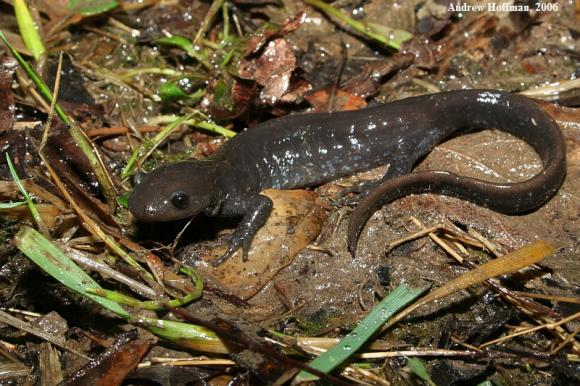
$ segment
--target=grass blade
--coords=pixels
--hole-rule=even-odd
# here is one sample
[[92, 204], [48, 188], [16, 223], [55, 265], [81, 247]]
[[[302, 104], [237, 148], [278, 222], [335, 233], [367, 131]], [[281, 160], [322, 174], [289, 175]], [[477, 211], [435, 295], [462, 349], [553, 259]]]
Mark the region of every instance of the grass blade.
[[14, 238], [15, 245], [30, 259], [40, 267], [45, 272], [70, 289], [81, 295], [89, 298], [120, 317], [129, 318], [131, 315], [115, 302], [87, 292], [87, 288], [100, 288], [99, 284], [80, 268], [49, 240], [31, 227], [23, 226]]
[[404, 30], [394, 29], [372, 23], [366, 24], [360, 21], [350, 18], [334, 7], [320, 0], [304, 0], [305, 3], [310, 5], [337, 19], [359, 33], [368, 38], [398, 50], [400, 49], [403, 43], [411, 39], [414, 35]]
[[[361, 321], [357, 327], [336, 345], [312, 361], [309, 365], [312, 368], [328, 373], [340, 365], [359, 350], [382, 326], [393, 315], [423, 293], [426, 289], [413, 289], [409, 288], [403, 284], [399, 286], [386, 297]], [[298, 375], [294, 381], [298, 382], [313, 381], [318, 379], [318, 377], [302, 370]]]
[[19, 207], [27, 204], [27, 202], [23, 202], [21, 201], [19, 202], [14, 202], [0, 203], [0, 209], [3, 210], [7, 210], [17, 208]]
[[118, 2], [114, 0], [69, 0], [67, 6], [70, 11], [77, 14], [88, 15], [86, 16], [94, 15], [106, 12], [117, 7], [118, 6]]
[[413, 357], [405, 357], [407, 362], [407, 367], [416, 375], [424, 381], [430, 386], [437, 386], [435, 382], [431, 378], [429, 373], [425, 366], [424, 362], [421, 359]]
[[139, 148], [134, 151], [122, 173], [122, 178], [126, 178], [147, 159], [160, 144], [183, 123], [191, 118], [195, 114], [190, 112], [190, 114], [180, 117], [175, 120], [162, 129], [153, 139], [143, 142]]
[[44, 235], [49, 233], [35, 205], [30, 196], [26, 190], [15, 169], [11, 159], [7, 151], [6, 156], [7, 163], [10, 171], [15, 183], [23, 196], [31, 214], [38, 227]]
[[212, 71], [212, 66], [210, 62], [206, 59], [205, 53], [201, 50], [199, 46], [194, 45], [192, 41], [184, 37], [177, 35], [172, 36], [158, 39], [155, 42], [158, 44], [173, 46], [179, 47], [184, 50], [187, 54], [197, 60], [201, 64], [208, 70]]
[[42, 40], [38, 31], [37, 26], [31, 15], [25, 0], [14, 0], [14, 10], [22, 39], [25, 45], [30, 51], [36, 62], [40, 61], [39, 60], [46, 51]]
[[213, 332], [203, 327], [181, 322], [171, 321], [149, 318], [137, 318], [115, 302], [97, 295], [92, 294], [90, 290], [98, 289], [102, 290], [102, 287], [80, 268], [53, 243], [31, 227], [23, 226], [14, 237], [14, 245], [48, 274], [75, 292], [94, 301], [113, 313], [129, 321], [143, 326], [157, 335], [178, 344], [195, 350], [216, 353], [227, 353], [228, 351], [225, 346]]

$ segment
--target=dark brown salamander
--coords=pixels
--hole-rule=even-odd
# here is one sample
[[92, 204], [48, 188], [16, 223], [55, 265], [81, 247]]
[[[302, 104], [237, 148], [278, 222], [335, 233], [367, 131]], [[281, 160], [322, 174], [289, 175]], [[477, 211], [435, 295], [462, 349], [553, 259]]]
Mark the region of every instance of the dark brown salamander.
[[[317, 185], [340, 177], [387, 164], [391, 164], [381, 183], [366, 196], [351, 215], [348, 231], [348, 246], [353, 255], [362, 228], [373, 211], [389, 201], [410, 194], [429, 192], [453, 196], [505, 213], [521, 213], [539, 207], [552, 197], [561, 185], [565, 174], [565, 144], [558, 126], [539, 106], [525, 97], [494, 90], [464, 90], [420, 96], [358, 111], [296, 115], [273, 119], [241, 133], [225, 144], [214, 156], [202, 161], [188, 161], [162, 166], [148, 174], [142, 175], [129, 198], [129, 208], [136, 218], [144, 222], [158, 222], [189, 218], [203, 212], [212, 216], [243, 216], [241, 223], [230, 238], [229, 249], [218, 263], [225, 260], [242, 246], [245, 257], [255, 233], [264, 224], [272, 209], [272, 201], [259, 193], [266, 188], [290, 189]], [[443, 140], [460, 129], [497, 128], [524, 140], [535, 149], [543, 161], [544, 169], [529, 180], [516, 183], [492, 183], [443, 171], [410, 172], [415, 162]]]

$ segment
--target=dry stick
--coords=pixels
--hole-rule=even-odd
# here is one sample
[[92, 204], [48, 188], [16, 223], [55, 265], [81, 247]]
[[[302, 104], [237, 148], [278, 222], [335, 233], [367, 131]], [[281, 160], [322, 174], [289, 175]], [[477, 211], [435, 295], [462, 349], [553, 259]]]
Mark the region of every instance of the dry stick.
[[444, 225], [439, 224], [427, 229], [421, 229], [421, 230], [391, 242], [387, 245], [386, 250], [387, 252], [390, 251], [396, 247], [410, 241], [424, 236], [431, 233], [444, 229]]
[[579, 327], [572, 333], [568, 335], [564, 341], [562, 341], [560, 345], [559, 345], [555, 348], [548, 354], [553, 355], [554, 355], [558, 352], [568, 343], [574, 339], [576, 335], [580, 333], [580, 327]]
[[74, 349], [67, 346], [66, 341], [62, 340], [58, 337], [35, 326], [33, 326], [29, 323], [21, 320], [1, 310], [0, 311], [0, 318], [4, 324], [7, 324], [13, 327], [26, 332], [32, 335], [51, 343], [64, 350], [68, 351], [77, 355], [83, 358], [91, 360], [91, 358], [80, 352]]
[[157, 357], [152, 357], [147, 361], [141, 362], [137, 367], [139, 368], [148, 367], [154, 364], [176, 364], [180, 365], [184, 364], [199, 365], [236, 365], [235, 361], [228, 359], [221, 359], [209, 358], [205, 356], [198, 356], [196, 357], [179, 357], [175, 358]]
[[361, 353], [360, 357], [364, 359], [370, 359], [391, 358], [409, 356], [407, 357], [416, 356], [441, 357], [476, 357], [480, 355], [476, 350], [454, 350], [435, 349], [431, 350], [405, 350]]
[[524, 297], [536, 298], [546, 300], [562, 302], [567, 303], [571, 303], [580, 304], [580, 297], [566, 297], [554, 295], [538, 294], [518, 291], [514, 291], [514, 293]]
[[459, 339], [452, 335], [450, 338], [452, 342], [467, 348], [470, 350], [477, 351], [475, 352], [480, 352], [483, 350], [481, 350], [475, 346], [469, 344]]
[[[111, 127], [107, 128], [102, 126], [101, 128], [91, 129], [86, 131], [87, 136], [91, 137], [104, 136], [109, 136], [125, 134], [130, 134], [131, 130], [126, 127]], [[155, 132], [160, 130], [160, 128], [155, 126], [144, 126], [136, 129], [142, 133]]]
[[[50, 105], [48, 118], [44, 129], [42, 138], [41, 143], [39, 147], [39, 153], [41, 156], [48, 139], [48, 135], [54, 116], [60, 85], [61, 74], [63, 53], [61, 51], [59, 58], [53, 90], [52, 100]], [[43, 163], [48, 164], [46, 160], [43, 157]]]
[[[483, 248], [482, 243], [475, 239], [471, 238], [467, 235], [463, 234], [461, 230], [453, 229], [447, 224], [439, 224], [429, 228], [422, 227], [423, 229], [402, 238], [393, 241], [388, 244], [386, 248], [387, 253], [396, 247], [407, 242], [424, 236], [433, 234], [435, 236], [434, 232], [445, 230], [451, 240], [455, 242], [456, 241], [464, 243], [479, 248]], [[414, 217], [410, 219], [417, 224], [418, 220]]]
[[497, 249], [495, 245], [473, 228], [470, 228], [468, 231], [469, 234], [474, 237], [483, 244], [490, 251], [497, 257], [501, 255]]
[[490, 345], [496, 344], [510, 339], [514, 337], [522, 335], [543, 329], [553, 329], [563, 324], [580, 317], [580, 312], [563, 319], [555, 323], [548, 323], [533, 327], [529, 328], [510, 334], [506, 336], [489, 341], [480, 345], [479, 348], [481, 349]]
[[[458, 261], [458, 262], [463, 263], [464, 258], [460, 256], [446, 243], [433, 232], [429, 232], [428, 234], [431, 239], [441, 247], [454, 258]], [[418, 219], [413, 216], [412, 215], [411, 220], [418, 226], [424, 229], [425, 227]]]
[[16, 76], [18, 81], [22, 88], [28, 92], [37, 103], [41, 105], [44, 110], [49, 111], [49, 105], [34, 87], [32, 82], [25, 76], [22, 73], [23, 70], [19, 71], [16, 71]]
[[[390, 382], [384, 378], [380, 377], [372, 372], [368, 370], [364, 369], [358, 367], [348, 366], [343, 371], [341, 375], [346, 378], [358, 384], [366, 385], [371, 386], [376, 385], [391, 386]], [[365, 382], [360, 379], [361, 376], [367, 378], [371, 383]], [[358, 374], [358, 378], [354, 377]]]

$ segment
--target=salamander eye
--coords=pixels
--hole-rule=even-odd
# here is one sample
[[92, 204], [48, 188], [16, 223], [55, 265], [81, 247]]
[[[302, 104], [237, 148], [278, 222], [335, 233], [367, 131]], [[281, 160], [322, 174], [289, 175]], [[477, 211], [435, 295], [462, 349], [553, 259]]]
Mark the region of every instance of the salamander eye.
[[180, 191], [176, 191], [171, 194], [170, 200], [173, 205], [174, 206], [178, 209], [184, 209], [188, 206], [189, 202], [189, 196], [186, 192]]

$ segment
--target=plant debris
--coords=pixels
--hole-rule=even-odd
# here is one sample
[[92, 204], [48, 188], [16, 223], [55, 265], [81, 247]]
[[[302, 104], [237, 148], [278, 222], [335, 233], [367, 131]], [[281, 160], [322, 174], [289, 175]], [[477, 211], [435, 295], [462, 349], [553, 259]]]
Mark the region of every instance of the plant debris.
[[[319, 378], [331, 384], [580, 384], [580, 282], [577, 238], [580, 172], [580, 58], [578, 46], [578, 5], [566, 1], [514, 2], [514, 6], [530, 7], [528, 11], [454, 9], [483, 3], [478, 1], [350, 2], [237, 0], [128, 2], [91, 0], [55, 2], [42, 0], [0, 3], [0, 195], [0, 349], [2, 353], [0, 383], [83, 385], [289, 384]], [[240, 253], [218, 267], [213, 266], [236, 222], [200, 216], [187, 222], [136, 225], [127, 209], [127, 197], [136, 174], [170, 162], [211, 157], [226, 140], [271, 118], [288, 114], [353, 110], [415, 95], [468, 88], [491, 88], [521, 93], [536, 100], [559, 123], [567, 143], [567, 177], [557, 195], [539, 210], [519, 216], [502, 215], [456, 199], [433, 195], [416, 195], [397, 200], [373, 215], [362, 232], [356, 259], [346, 249], [346, 224], [357, 189], [385, 175], [384, 167], [307, 190], [263, 192], [274, 201], [274, 213], [259, 232], [245, 262]], [[440, 145], [416, 165], [417, 170], [442, 170], [494, 181], [523, 181], [542, 169], [538, 156], [524, 143], [507, 134], [488, 130], [460, 135]], [[381, 305], [401, 288], [430, 288], [430, 292], [393, 317]]]

